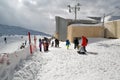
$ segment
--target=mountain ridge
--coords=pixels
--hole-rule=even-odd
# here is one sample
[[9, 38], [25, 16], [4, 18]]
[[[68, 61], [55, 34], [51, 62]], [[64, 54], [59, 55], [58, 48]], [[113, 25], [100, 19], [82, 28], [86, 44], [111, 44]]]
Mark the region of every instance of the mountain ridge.
[[33, 30], [25, 28], [18, 26], [12, 26], [1, 24], [0, 25], [0, 35], [27, 35], [28, 31], [29, 33], [30, 31], [31, 35], [41, 35], [46, 36], [50, 36], [52, 35], [42, 32]]

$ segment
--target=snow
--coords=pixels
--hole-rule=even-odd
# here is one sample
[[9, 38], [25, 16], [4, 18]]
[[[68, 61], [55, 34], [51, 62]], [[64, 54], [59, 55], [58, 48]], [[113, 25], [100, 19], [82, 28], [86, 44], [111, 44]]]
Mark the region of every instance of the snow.
[[120, 16], [106, 16], [105, 18], [105, 22], [115, 21], [116, 20], [120, 20]]
[[[72, 42], [69, 49], [67, 51], [65, 44], [65, 42], [60, 42], [60, 46], [59, 48], [51, 47], [50, 45], [49, 50], [49, 52], [39, 52], [39, 49], [37, 45], [37, 50], [33, 55], [25, 57], [27, 58], [22, 60], [16, 68], [10, 68], [15, 70], [14, 71], [13, 75], [8, 75], [8, 77], [12, 77], [12, 79], [10, 80], [120, 80], [120, 57], [120, 48], [119, 50], [120, 44], [120, 39], [113, 39], [95, 38], [89, 38], [89, 43], [87, 47], [87, 51], [88, 51], [86, 55], [79, 54], [78, 55], [77, 50], [73, 49], [74, 48]], [[16, 46], [16, 50], [18, 50], [17, 45], [15, 45], [19, 43], [17, 40], [18, 40], [22, 42], [25, 40], [20, 40], [18, 36], [16, 41], [15, 38], [13, 42], [6, 44], [9, 45], [3, 48], [1, 46], [0, 49], [4, 52], [5, 48], [12, 51], [13, 50], [14, 52], [13, 46]], [[4, 38], [0, 38], [0, 45], [4, 46], [2, 42], [2, 39]], [[1, 72], [0, 79], [4, 80], [1, 76], [3, 73], [2, 74], [0, 69], [0, 74]], [[37, 38], [38, 40], [40, 36], [37, 36]], [[37, 40], [37, 44], [38, 46], [38, 42]], [[27, 52], [23, 52], [24, 54]], [[0, 53], [2, 53], [1, 51]], [[0, 65], [2, 65], [1, 63]], [[1, 69], [2, 69], [1, 67], [0, 68]], [[8, 78], [7, 80], [9, 80]]]
[[[27, 41], [27, 37], [25, 35], [24, 38], [21, 34], [21, 36], [15, 35], [16, 36], [2, 36], [0, 39], [0, 53], [9, 53], [7, 52], [11, 53], [18, 50], [19, 49], [21, 48], [19, 48], [21, 44], [25, 42], [26, 39]], [[8, 38], [7, 39], [7, 44], [5, 44], [4, 39], [4, 37]], [[23, 37], [23, 38], [22, 39], [22, 37]], [[13, 46], [12, 47], [12, 45], [13, 45]]]
[[72, 24], [69, 26], [82, 26], [89, 27], [87, 26], [99, 27], [103, 24], [100, 23], [98, 24]]

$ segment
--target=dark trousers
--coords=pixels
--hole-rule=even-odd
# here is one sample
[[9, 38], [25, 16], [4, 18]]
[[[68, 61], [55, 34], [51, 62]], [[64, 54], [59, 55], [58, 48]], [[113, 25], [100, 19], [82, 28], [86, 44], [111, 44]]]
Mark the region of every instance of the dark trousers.
[[78, 50], [78, 44], [74, 44], [74, 49], [76, 49], [77, 48]]
[[40, 51], [41, 53], [42, 49], [40, 46]]

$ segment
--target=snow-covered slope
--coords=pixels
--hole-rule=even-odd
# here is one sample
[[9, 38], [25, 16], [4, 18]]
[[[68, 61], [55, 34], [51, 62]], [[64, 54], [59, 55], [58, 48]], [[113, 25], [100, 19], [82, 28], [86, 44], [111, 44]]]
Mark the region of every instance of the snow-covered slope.
[[[78, 51], [73, 49], [73, 45], [72, 43], [69, 50], [67, 50], [64, 42], [61, 42], [60, 44], [60, 48], [58, 48], [50, 47], [50, 51], [47, 53], [43, 53], [45, 52], [40, 53], [39, 51], [34, 54], [31, 58], [23, 63], [24, 67], [22, 68], [14, 74], [14, 79], [12, 80], [19, 80], [23, 79], [28, 80], [66, 80], [119, 80], [120, 78], [120, 62], [120, 49], [119, 51], [120, 43], [120, 39], [113, 40], [101, 39], [96, 39], [92, 38], [94, 39], [89, 39], [89, 44], [87, 47], [87, 51], [88, 51], [87, 55], [81, 55], [76, 52]], [[92, 44], [91, 42], [92, 40]], [[93, 42], [94, 41], [96, 42]]]
[[[12, 80], [120, 80], [120, 58], [120, 49], [119, 51], [120, 43], [120, 39], [113, 39], [95, 38], [89, 38], [89, 43], [87, 47], [87, 51], [88, 51], [86, 55], [78, 54], [76, 49], [75, 51], [72, 42], [69, 49], [67, 51], [65, 44], [65, 42], [60, 42], [60, 47], [58, 48], [53, 47], [49, 47], [49, 52], [39, 52], [39, 49], [37, 45], [38, 50], [31, 56], [26, 59], [27, 60], [22, 60], [22, 61], [16, 69], [15, 67], [15, 71]], [[10, 44], [8, 45], [14, 46], [14, 44]], [[8, 47], [6, 48], [12, 49], [12, 47]], [[36, 38], [39, 39], [39, 36]], [[38, 42], [37, 40], [37, 44], [38, 46]]]

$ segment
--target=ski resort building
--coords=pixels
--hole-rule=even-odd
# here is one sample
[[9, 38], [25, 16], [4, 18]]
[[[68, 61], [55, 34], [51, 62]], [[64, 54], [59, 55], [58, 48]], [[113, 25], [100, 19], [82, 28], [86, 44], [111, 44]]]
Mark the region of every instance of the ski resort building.
[[[70, 19], [65, 19], [58, 16], [55, 17], [56, 21], [56, 28], [55, 37], [62, 41], [65, 41], [66, 40], [69, 33], [68, 34], [68, 29], [69, 25], [74, 24], [95, 24], [99, 22], [95, 20], [75, 20], [77, 21]], [[79, 36], [77, 37], [82, 37], [80, 36]], [[71, 29], [71, 28], [70, 27], [70, 29]]]
[[[72, 43], [75, 37], [76, 39], [76, 37], [79, 38], [83, 35], [87, 37], [93, 38], [97, 37], [95, 38], [99, 37], [110, 38], [120, 38], [120, 19], [114, 20], [114, 18], [110, 19], [112, 21], [107, 21], [106, 23], [106, 20], [103, 26], [103, 22], [102, 24], [100, 20], [102, 18], [91, 17], [89, 17], [93, 19], [89, 20], [79, 20], [75, 21], [70, 19], [65, 19], [57, 16], [56, 19], [56, 28], [55, 37], [60, 40], [62, 41], [66, 41], [64, 40], [69, 39]], [[96, 20], [93, 20], [94, 19]]]
[[79, 38], [83, 35], [87, 37], [93, 37], [91, 38], [95, 37], [93, 38], [98, 37], [104, 37], [104, 28], [105, 27], [101, 26], [101, 24], [72, 24], [68, 26], [67, 36], [67, 40], [68, 38], [72, 43], [75, 38]]

